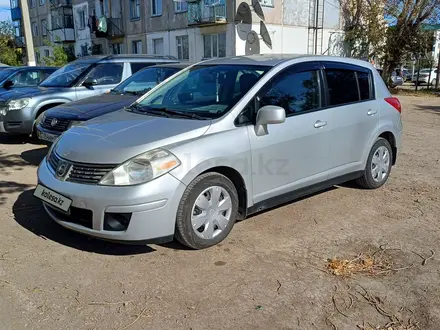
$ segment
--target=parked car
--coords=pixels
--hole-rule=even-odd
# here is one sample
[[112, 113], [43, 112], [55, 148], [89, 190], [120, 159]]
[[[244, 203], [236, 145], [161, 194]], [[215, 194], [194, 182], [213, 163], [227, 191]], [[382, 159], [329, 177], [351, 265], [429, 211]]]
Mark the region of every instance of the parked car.
[[268, 54], [208, 60], [185, 69], [154, 88], [126, 109], [110, 113], [72, 127], [54, 142], [38, 169], [38, 183], [34, 195], [43, 201], [44, 207], [51, 218], [66, 228], [102, 239], [135, 243], [164, 242], [175, 238], [194, 249], [206, 248], [220, 242], [228, 235], [237, 219], [348, 180], [356, 180], [363, 187], [372, 189], [381, 187], [387, 180], [399, 149], [402, 131], [401, 106], [398, 99], [392, 96], [376, 70], [367, 62], [348, 58], [280, 55]]
[[31, 67], [27, 66], [21, 67], [9, 67], [6, 69], [0, 71], [0, 97], [3, 92], [7, 92], [10, 88], [23, 87], [33, 87], [38, 86], [41, 82], [58, 69], [59, 68], [53, 67], [35, 66]]
[[432, 86], [436, 84], [437, 74], [437, 69], [432, 69], [427, 68], [419, 70], [421, 71], [417, 75], [417, 71], [416, 71], [413, 76], [412, 81], [414, 84], [428, 84], [428, 81], [431, 86]]
[[161, 63], [174, 63], [178, 62], [175, 58], [168, 56], [128, 55], [112, 55], [108, 56], [95, 56], [85, 57], [70, 63], [56, 71], [37, 87], [22, 88], [18, 91], [12, 91], [0, 95], [0, 108], [3, 112], [0, 116], [0, 132], [16, 134], [32, 134], [39, 116], [45, 111], [59, 105], [108, 92], [134, 73], [145, 67]]
[[113, 89], [109, 93], [91, 97], [55, 107], [44, 112], [37, 126], [37, 134], [40, 140], [48, 142], [52, 142], [62, 133], [72, 126], [82, 122], [122, 108], [130, 105], [142, 95], [158, 84], [189, 65], [189, 64], [170, 63], [166, 64], [152, 66], [142, 69]]
[[391, 79], [392, 83], [391, 87], [402, 86], [404, 82], [403, 77], [400, 75], [395, 71], [393, 71], [391, 75]]

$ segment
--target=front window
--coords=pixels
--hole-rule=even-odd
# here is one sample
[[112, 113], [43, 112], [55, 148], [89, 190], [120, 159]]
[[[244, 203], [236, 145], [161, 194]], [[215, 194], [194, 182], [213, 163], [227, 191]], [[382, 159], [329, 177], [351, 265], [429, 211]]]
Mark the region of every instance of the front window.
[[4, 83], [5, 80], [8, 80], [6, 79], [16, 71], [13, 69], [2, 69], [4, 70], [0, 70], [0, 82], [3, 83]]
[[81, 30], [85, 29], [86, 25], [86, 14], [84, 10], [80, 10], [79, 12], [78, 10], [79, 20], [79, 29]]
[[118, 94], [129, 93], [137, 95], [142, 95], [175, 73], [180, 70], [176, 68], [167, 68], [163, 67], [158, 68], [156, 67], [154, 68], [148, 68], [141, 71], [132, 76], [116, 87], [112, 92]]
[[123, 52], [123, 44], [121, 43], [116, 43], [111, 45], [112, 49], [112, 54], [122, 54]]
[[140, 0], [130, 0], [130, 18], [132, 19], [136, 19], [140, 18]]
[[209, 58], [226, 57], [226, 33], [220, 33], [218, 34], [204, 35], [204, 58]]
[[38, 25], [35, 21], [34, 23], [33, 21], [32, 26], [33, 37], [37, 37], [38, 35]]
[[47, 36], [47, 20], [45, 19], [44, 18], [41, 22], [42, 35], [45, 36]]
[[136, 41], [132, 41], [132, 53], [135, 54], [142, 54], [142, 41], [140, 40], [134, 40]]
[[36, 0], [30, 0], [30, 7], [33, 8], [36, 6]]
[[176, 37], [177, 51], [177, 56], [179, 60], [189, 60], [189, 44], [188, 37], [187, 35], [185, 36], [178, 36]]
[[[140, 101], [132, 106], [132, 111], [151, 113], [155, 115], [170, 115], [171, 112], [187, 117], [197, 118], [201, 117], [206, 118], [216, 118], [220, 117], [231, 109], [269, 69], [270, 67], [249, 65], [217, 65], [213, 66], [207, 65], [200, 65], [184, 71], [169, 81]], [[238, 89], [238, 93], [234, 93], [237, 80], [238, 79], [240, 85]], [[237, 78], [242, 75], [246, 75], [246, 79]]]
[[50, 51], [47, 49], [44, 50], [44, 55], [45, 57], [49, 57], [50, 55]]
[[83, 73], [90, 67], [90, 63], [72, 63], [74, 64], [69, 64], [59, 69], [50, 75], [40, 86], [45, 87], [68, 87], [72, 86]]

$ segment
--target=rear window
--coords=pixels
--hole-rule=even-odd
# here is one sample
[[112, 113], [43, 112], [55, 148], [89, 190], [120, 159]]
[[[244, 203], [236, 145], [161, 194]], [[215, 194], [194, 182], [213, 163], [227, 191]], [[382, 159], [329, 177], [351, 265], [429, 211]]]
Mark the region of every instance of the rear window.
[[150, 62], [148, 63], [142, 63], [136, 62], [138, 63], [130, 63], [132, 74], [133, 74], [144, 68], [157, 64], [157, 63]]
[[329, 105], [336, 106], [355, 102], [359, 101], [359, 95], [356, 78], [355, 72], [351, 70], [337, 69], [326, 69], [325, 72], [328, 87], [329, 101]]

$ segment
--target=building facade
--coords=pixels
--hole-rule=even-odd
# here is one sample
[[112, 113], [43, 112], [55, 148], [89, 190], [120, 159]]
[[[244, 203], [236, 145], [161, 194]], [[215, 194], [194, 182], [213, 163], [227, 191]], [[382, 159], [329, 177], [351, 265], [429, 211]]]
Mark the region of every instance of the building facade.
[[[301, 53], [338, 55], [340, 40], [342, 35], [339, 0], [144, 0], [28, 0], [35, 48], [41, 57], [53, 54], [51, 44], [57, 43], [69, 48], [78, 57], [94, 54], [142, 53], [174, 56], [182, 61], [196, 62], [208, 58], [264, 53]], [[21, 40], [24, 46], [19, 0], [11, 0], [11, 12], [16, 29], [17, 43]]]

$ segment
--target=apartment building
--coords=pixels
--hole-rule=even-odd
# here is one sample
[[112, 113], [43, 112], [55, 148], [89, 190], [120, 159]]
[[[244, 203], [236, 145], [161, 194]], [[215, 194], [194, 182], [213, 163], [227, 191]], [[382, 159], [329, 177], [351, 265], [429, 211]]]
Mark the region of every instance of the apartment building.
[[[52, 54], [52, 50], [47, 41], [61, 44], [70, 49], [78, 57], [94, 54], [144, 53], [174, 56], [180, 60], [193, 62], [208, 58], [261, 53], [301, 53], [337, 55], [341, 31], [339, 0], [160, 0], [28, 0], [35, 48], [38, 52], [40, 57]], [[19, 0], [11, 0], [11, 15], [16, 27], [17, 43], [24, 42], [23, 38]]]

